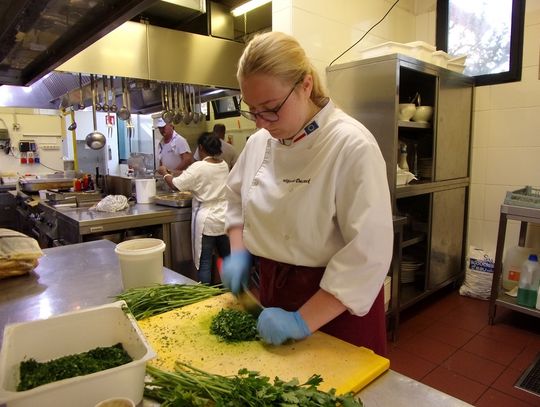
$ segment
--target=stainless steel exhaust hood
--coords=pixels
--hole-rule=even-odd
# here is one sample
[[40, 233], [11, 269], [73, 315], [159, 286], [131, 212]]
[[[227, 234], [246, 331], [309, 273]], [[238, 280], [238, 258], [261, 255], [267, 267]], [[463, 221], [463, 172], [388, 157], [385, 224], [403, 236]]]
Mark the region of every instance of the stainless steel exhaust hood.
[[233, 41], [169, 29], [131, 21], [123, 24], [115, 30], [57, 68], [58, 71], [88, 73], [117, 76], [162, 82], [186, 83], [232, 89], [237, 88], [236, 73], [237, 63], [244, 48], [244, 44]]
[[158, 0], [117, 0], [97, 1], [75, 0], [11, 0], [0, 2], [0, 85], [30, 85], [85, 48], [126, 21], [136, 16], [156, 2]]

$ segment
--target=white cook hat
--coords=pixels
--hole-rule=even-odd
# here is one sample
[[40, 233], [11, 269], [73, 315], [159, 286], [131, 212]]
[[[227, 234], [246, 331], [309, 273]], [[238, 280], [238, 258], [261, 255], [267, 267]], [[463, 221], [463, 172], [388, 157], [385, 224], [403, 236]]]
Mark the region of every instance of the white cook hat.
[[162, 118], [156, 118], [155, 120], [154, 118], [153, 126], [154, 128], [163, 127], [167, 124], [166, 123]]

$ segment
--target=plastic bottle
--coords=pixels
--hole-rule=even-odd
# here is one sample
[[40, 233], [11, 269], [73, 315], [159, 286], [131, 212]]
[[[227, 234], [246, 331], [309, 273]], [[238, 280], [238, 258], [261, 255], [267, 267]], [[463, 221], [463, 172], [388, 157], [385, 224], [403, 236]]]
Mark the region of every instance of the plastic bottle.
[[504, 289], [508, 291], [518, 286], [520, 277], [522, 264], [527, 260], [529, 254], [533, 254], [540, 255], [540, 250], [536, 248], [516, 246], [508, 248], [504, 255], [502, 267], [502, 285]]
[[527, 260], [523, 264], [518, 287], [517, 302], [520, 305], [533, 308], [537, 305], [538, 282], [540, 278], [540, 266], [538, 263], [538, 256], [532, 253]]

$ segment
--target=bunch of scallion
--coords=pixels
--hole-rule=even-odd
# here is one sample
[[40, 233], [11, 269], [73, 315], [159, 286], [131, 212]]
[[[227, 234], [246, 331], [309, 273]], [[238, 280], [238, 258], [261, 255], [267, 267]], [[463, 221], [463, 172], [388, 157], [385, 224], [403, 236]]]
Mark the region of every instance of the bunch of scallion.
[[352, 393], [337, 396], [334, 388], [328, 392], [319, 391], [316, 387], [323, 381], [320, 376], [314, 375], [301, 385], [297, 379], [285, 382], [276, 377], [272, 384], [268, 377], [262, 376], [257, 372], [241, 369], [236, 376], [224, 376], [208, 373], [178, 361], [174, 372], [166, 372], [147, 364], [147, 372], [153, 379], [146, 382], [144, 395], [160, 402], [162, 407], [186, 406], [255, 407], [271, 407], [275, 406], [294, 407], [313, 407], [324, 406], [363, 407], [361, 400], [355, 399]]
[[154, 286], [128, 289], [114, 298], [118, 300], [124, 300], [135, 319], [139, 320], [143, 319], [178, 308], [195, 303], [226, 292], [228, 291], [220, 286], [211, 286], [203, 284], [196, 284], [192, 285], [182, 284], [162, 284]]

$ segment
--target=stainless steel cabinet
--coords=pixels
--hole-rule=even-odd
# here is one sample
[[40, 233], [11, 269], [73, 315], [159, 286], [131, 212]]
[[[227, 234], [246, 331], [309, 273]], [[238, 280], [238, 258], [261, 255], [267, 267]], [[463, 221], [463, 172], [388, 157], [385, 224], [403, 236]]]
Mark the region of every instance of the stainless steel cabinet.
[[[473, 83], [471, 78], [416, 59], [398, 54], [394, 54], [332, 66], [327, 69], [327, 79], [331, 97], [338, 106], [364, 124], [375, 135], [387, 164], [388, 181], [392, 199], [394, 215], [406, 217], [400, 251], [402, 255], [398, 281], [393, 281], [393, 292], [399, 291], [398, 301], [392, 301], [392, 312], [397, 313], [443, 287], [460, 280], [464, 273], [464, 241], [469, 183], [470, 139], [473, 92]], [[409, 103], [418, 93], [421, 98], [421, 105], [433, 106], [433, 119], [427, 123], [399, 120], [399, 103]], [[418, 179], [406, 185], [396, 185], [396, 170], [399, 160], [399, 148], [404, 144], [407, 148], [407, 164]]]
[[463, 226], [465, 223], [465, 214], [466, 188], [462, 187], [432, 193], [432, 203], [431, 242], [429, 259], [429, 272], [427, 275], [426, 289], [430, 290], [435, 289], [442, 284], [454, 278], [459, 277], [462, 273], [463, 247], [464, 239]]

